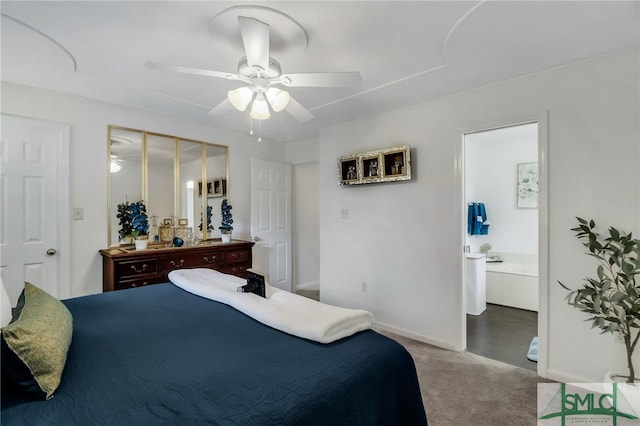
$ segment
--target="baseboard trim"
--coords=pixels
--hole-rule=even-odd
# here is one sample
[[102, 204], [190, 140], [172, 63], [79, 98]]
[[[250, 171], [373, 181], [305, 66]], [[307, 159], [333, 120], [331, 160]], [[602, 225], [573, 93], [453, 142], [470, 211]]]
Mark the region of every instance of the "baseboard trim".
[[397, 334], [401, 336], [432, 345], [441, 348], [453, 351], [460, 352], [464, 350], [464, 348], [460, 348], [447, 342], [442, 341], [438, 339], [434, 339], [426, 336], [403, 329], [379, 322], [375, 322], [374, 327], [386, 331]]
[[295, 289], [306, 290], [319, 290], [320, 286], [319, 281], [313, 281], [304, 283], [295, 286]]
[[548, 379], [558, 382], [565, 383], [601, 383], [602, 379], [594, 381], [583, 377], [579, 377], [573, 376], [557, 370], [548, 369], [547, 374], [548, 372]]

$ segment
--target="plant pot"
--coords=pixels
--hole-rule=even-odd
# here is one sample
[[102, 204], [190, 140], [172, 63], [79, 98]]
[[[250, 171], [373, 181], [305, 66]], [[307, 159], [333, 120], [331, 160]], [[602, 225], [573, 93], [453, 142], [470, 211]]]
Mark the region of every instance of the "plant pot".
[[221, 235], [221, 239], [223, 243], [229, 243], [231, 240], [231, 233], [222, 233]]
[[135, 242], [135, 246], [136, 250], [143, 250], [147, 249], [148, 243], [148, 239], [136, 239]]
[[[614, 371], [610, 371], [605, 374], [603, 381], [605, 383], [626, 383], [629, 373]], [[640, 378], [636, 377], [633, 383], [640, 383]]]

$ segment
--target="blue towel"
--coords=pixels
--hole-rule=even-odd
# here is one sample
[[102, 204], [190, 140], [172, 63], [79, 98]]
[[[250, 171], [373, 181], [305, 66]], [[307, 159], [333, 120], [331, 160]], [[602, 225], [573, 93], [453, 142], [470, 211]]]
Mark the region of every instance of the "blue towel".
[[486, 210], [484, 203], [473, 202], [468, 204], [468, 221], [467, 232], [471, 235], [487, 235], [488, 233], [489, 224], [487, 223]]
[[486, 221], [487, 221], [487, 218], [486, 211], [484, 203], [478, 203], [479, 207], [479, 217], [483, 218], [480, 224], [479, 234], [482, 235], [487, 235], [489, 226]]
[[474, 235], [474, 222], [476, 217], [475, 212], [475, 206], [474, 208], [475, 203], [469, 203], [468, 206], [468, 218], [467, 229], [467, 233], [471, 235]]

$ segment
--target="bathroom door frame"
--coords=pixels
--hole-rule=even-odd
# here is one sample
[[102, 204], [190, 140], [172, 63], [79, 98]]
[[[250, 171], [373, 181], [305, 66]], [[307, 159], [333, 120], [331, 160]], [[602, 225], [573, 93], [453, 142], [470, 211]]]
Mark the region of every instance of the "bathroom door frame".
[[463, 346], [466, 350], [467, 345], [466, 308], [466, 279], [467, 275], [465, 257], [466, 234], [467, 222], [466, 218], [465, 157], [465, 136], [469, 134], [526, 124], [538, 123], [538, 161], [539, 173], [538, 214], [538, 260], [539, 276], [538, 291], [539, 295], [538, 328], [539, 345], [538, 351], [537, 374], [544, 378], [548, 378], [549, 297], [549, 181], [549, 131], [548, 120], [549, 112], [546, 110], [517, 116], [500, 118], [493, 121], [466, 126], [460, 130], [460, 156], [458, 160], [458, 176], [461, 193], [461, 220], [460, 227], [461, 231], [460, 252], [462, 257], [461, 306], [462, 304]]

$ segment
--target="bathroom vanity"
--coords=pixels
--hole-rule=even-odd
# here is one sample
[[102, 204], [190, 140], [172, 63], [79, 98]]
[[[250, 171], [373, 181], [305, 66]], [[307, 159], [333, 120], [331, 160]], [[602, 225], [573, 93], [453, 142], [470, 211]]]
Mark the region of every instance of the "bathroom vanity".
[[467, 288], [467, 314], [474, 315], [481, 315], [486, 309], [487, 296], [486, 293], [486, 259], [484, 254], [466, 254]]

